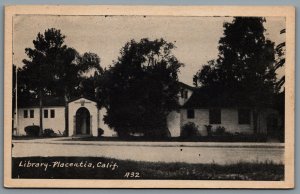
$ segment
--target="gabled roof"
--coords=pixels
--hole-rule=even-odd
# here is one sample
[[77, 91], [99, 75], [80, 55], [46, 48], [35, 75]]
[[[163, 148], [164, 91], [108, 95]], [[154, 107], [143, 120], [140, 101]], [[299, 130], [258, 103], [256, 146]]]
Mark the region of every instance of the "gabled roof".
[[203, 87], [201, 88], [196, 88], [193, 93], [189, 99], [182, 107], [185, 108], [201, 108], [220, 107], [251, 107], [251, 102], [247, 99], [240, 97], [221, 88], [208, 88]]
[[[65, 101], [63, 97], [57, 97], [45, 96], [43, 99], [43, 107], [52, 107], [61, 106], [65, 106]], [[24, 100], [18, 99], [18, 108], [30, 108], [39, 107], [40, 100], [37, 98], [33, 99], [26, 99]], [[81, 97], [76, 97], [69, 100], [68, 103], [75, 101], [81, 98], [84, 98], [91, 101], [96, 102], [95, 99], [89, 98], [91, 97], [83, 96], [79, 96]]]
[[180, 87], [185, 88], [192, 90], [192, 91], [196, 89], [195, 87], [188, 85], [182, 82], [179, 82]]
[[[60, 106], [64, 106], [65, 104], [64, 98], [58, 97], [44, 97], [42, 103], [43, 103], [43, 107], [49, 107]], [[18, 108], [24, 108], [35, 107], [39, 107], [40, 100], [36, 98], [34, 99], [18, 99]]]
[[83, 95], [79, 96], [81, 97], [76, 97], [69, 100], [68, 103], [78, 100], [82, 98], [95, 102], [96, 102], [96, 99]]

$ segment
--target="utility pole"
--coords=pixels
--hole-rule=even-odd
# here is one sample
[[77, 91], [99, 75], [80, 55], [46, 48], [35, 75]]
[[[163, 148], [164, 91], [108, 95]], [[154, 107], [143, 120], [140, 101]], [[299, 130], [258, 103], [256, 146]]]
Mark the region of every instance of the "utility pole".
[[42, 98], [43, 98], [41, 82], [42, 81], [41, 78], [41, 65], [39, 65], [39, 118], [40, 116], [39, 120], [40, 126], [39, 135], [40, 137], [43, 133], [43, 118], [42, 118], [43, 116], [42, 111], [43, 103]]
[[15, 121], [16, 134], [18, 137], [19, 133], [19, 122], [18, 107], [18, 80], [17, 75], [18, 69], [16, 66], [15, 75], [16, 73], [15, 84], [16, 82], [15, 87], [15, 115], [14, 113]]

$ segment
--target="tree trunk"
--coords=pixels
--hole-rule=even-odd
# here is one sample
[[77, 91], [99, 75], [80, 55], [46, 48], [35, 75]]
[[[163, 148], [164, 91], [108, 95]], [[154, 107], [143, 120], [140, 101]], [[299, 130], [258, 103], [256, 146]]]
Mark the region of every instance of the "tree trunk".
[[259, 130], [259, 126], [258, 121], [259, 123], [258, 116], [259, 112], [256, 107], [255, 109], [254, 107], [253, 114], [253, 120], [254, 130], [254, 134], [257, 134]]
[[39, 114], [40, 120], [39, 118], [40, 122], [39, 120], [40, 126], [39, 135], [40, 137], [43, 133], [43, 113], [42, 115], [43, 101], [42, 91], [43, 90], [39, 89]]

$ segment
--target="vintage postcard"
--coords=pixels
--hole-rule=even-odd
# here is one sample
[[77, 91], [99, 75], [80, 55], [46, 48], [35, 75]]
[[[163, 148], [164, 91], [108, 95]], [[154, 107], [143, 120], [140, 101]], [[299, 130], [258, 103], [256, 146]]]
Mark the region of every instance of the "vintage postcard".
[[295, 59], [295, 7], [281, 6], [242, 7], [238, 6], [49, 6], [16, 6], [5, 6], [5, 15], [4, 146], [4, 186], [18, 188], [294, 188], [294, 81]]

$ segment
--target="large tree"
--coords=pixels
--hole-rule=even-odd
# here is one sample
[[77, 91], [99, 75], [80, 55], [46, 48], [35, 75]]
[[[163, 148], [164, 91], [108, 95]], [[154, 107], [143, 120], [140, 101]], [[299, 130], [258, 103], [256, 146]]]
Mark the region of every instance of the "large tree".
[[235, 17], [232, 23], [224, 23], [224, 33], [219, 42], [219, 54], [217, 59], [209, 62], [194, 76], [194, 83], [200, 86], [213, 86], [217, 85], [221, 86], [225, 89], [230, 91], [243, 93], [249, 98], [251, 98], [253, 103], [258, 102], [267, 103], [270, 99], [262, 93], [269, 94], [274, 92], [276, 79], [275, 66], [274, 44], [271, 40], [266, 39], [264, 35], [265, 29], [263, 25], [266, 19], [258, 17]]
[[[285, 62], [286, 46], [286, 42], [284, 41], [280, 43], [276, 46], [276, 52], [277, 56], [275, 68], [277, 70], [283, 67], [284, 67]], [[280, 91], [284, 85], [285, 81], [285, 75], [281, 76], [277, 82], [277, 90]], [[280, 34], [285, 34], [287, 30], [283, 29], [280, 32]]]
[[[43, 33], [38, 33], [37, 38], [33, 42], [34, 48], [26, 48], [25, 51], [29, 59], [23, 59], [24, 66], [21, 69], [17, 79], [20, 80], [20, 87], [24, 88], [31, 93], [34, 97], [39, 99], [40, 103], [40, 128], [42, 134], [43, 126], [42, 114], [43, 98], [46, 96], [65, 98], [66, 112], [66, 129], [68, 128], [67, 115], [68, 114], [67, 101], [72, 97], [79, 96], [79, 86], [81, 81], [84, 80], [91, 71], [98, 72], [102, 72], [100, 65], [100, 59], [96, 54], [90, 53], [79, 54], [75, 49], [71, 48], [64, 44], [65, 37], [58, 29], [50, 28]], [[20, 95], [22, 95], [22, 89]]]
[[107, 113], [104, 118], [104, 121], [117, 132], [119, 136], [125, 136], [134, 133], [140, 133], [148, 137], [165, 137], [169, 135], [166, 118], [169, 112], [178, 108], [177, 96], [179, 89], [177, 73], [182, 65], [171, 52], [175, 47], [173, 43], [169, 43], [162, 39], [151, 40], [143, 39], [138, 42], [132, 40], [123, 47], [120, 52], [121, 55], [116, 62], [105, 71], [98, 81], [98, 105], [107, 108]]
[[[200, 70], [194, 77], [194, 83], [199, 86], [212, 88], [215, 87], [221, 90], [224, 95], [231, 96], [231, 99], [223, 99], [226, 100], [232, 100], [238, 103], [241, 102], [250, 106], [254, 107], [255, 110], [259, 111], [259, 108], [272, 105], [274, 98], [274, 94], [276, 91], [275, 55], [274, 42], [267, 39], [264, 34], [265, 30], [264, 25], [265, 19], [260, 17], [235, 17], [231, 23], [224, 23], [224, 32], [223, 37], [220, 38], [218, 50], [219, 50], [218, 59], [211, 61]], [[257, 114], [253, 115], [255, 119]]]

